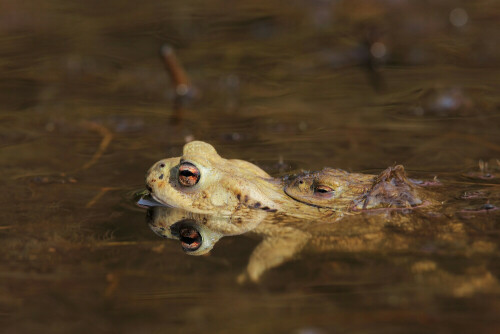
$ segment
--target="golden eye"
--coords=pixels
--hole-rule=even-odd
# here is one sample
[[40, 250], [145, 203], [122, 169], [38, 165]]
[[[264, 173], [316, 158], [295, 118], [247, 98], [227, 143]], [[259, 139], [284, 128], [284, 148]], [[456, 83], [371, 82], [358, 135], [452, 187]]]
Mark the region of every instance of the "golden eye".
[[333, 195], [334, 191], [332, 188], [324, 185], [316, 185], [314, 189], [314, 194], [318, 196], [325, 197], [327, 197]]
[[198, 168], [192, 164], [190, 163], [185, 162], [180, 165], [179, 170], [178, 179], [180, 184], [184, 186], [189, 187], [193, 186], [197, 184], [200, 178], [200, 172]]

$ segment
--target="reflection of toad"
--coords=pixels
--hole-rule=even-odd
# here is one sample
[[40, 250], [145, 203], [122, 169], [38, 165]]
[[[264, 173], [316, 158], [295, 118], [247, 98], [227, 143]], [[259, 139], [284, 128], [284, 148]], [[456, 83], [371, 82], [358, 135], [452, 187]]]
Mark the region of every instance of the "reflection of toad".
[[[498, 246], [487, 240], [476, 240], [472, 243], [467, 234], [466, 224], [458, 219], [450, 219], [448, 215], [434, 213], [430, 215], [420, 214], [417, 208], [413, 213], [392, 210], [378, 211], [366, 210], [357, 215], [345, 217], [332, 223], [327, 220], [305, 221], [280, 214], [261, 212], [245, 208], [231, 216], [217, 216], [190, 213], [180, 209], [161, 207], [155, 207], [148, 210], [148, 221], [151, 229], [157, 234], [166, 238], [179, 240], [184, 251], [191, 255], [199, 255], [208, 253], [221, 237], [240, 234], [256, 235], [262, 239], [250, 256], [247, 267], [238, 278], [240, 284], [247, 281], [256, 282], [269, 270], [293, 259], [307, 257], [318, 253], [333, 252], [338, 255], [352, 256], [377, 255], [408, 256], [417, 260], [409, 265], [417, 280], [427, 279], [434, 285], [443, 284], [439, 288], [440, 292], [447, 291], [457, 296], [469, 295], [485, 289], [499, 291], [498, 280], [487, 270], [483, 260], [496, 252]], [[462, 275], [450, 273], [439, 267], [439, 257], [462, 257], [466, 259], [474, 258], [475, 266], [470, 268]], [[440, 254], [434, 261], [431, 254]]]
[[202, 255], [208, 253], [214, 246], [217, 241], [224, 236], [237, 235], [243, 234], [255, 228], [265, 217], [267, 213], [242, 208], [238, 213], [231, 216], [218, 216], [194, 213], [179, 209], [157, 206], [148, 208], [147, 221], [152, 231], [164, 238], [179, 240], [184, 251], [191, 255]]
[[325, 216], [340, 216], [345, 213], [352, 213], [358, 209], [366, 209], [390, 207], [403, 208], [414, 207], [422, 204], [426, 197], [418, 185], [408, 180], [402, 166], [390, 167], [378, 176], [344, 172], [340, 170], [328, 169], [316, 173], [302, 174], [292, 178], [275, 179], [253, 164], [240, 160], [230, 160], [220, 157], [212, 146], [203, 142], [192, 142], [185, 145], [182, 156], [162, 160], [153, 165], [147, 173], [146, 183], [152, 197], [164, 205], [199, 213], [218, 215], [230, 215], [241, 207], [267, 212], [279, 212], [296, 217], [313, 219]]

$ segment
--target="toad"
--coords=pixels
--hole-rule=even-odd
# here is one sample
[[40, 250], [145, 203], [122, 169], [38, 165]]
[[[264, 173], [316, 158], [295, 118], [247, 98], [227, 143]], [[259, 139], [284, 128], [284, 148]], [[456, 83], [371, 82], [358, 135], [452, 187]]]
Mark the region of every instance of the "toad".
[[265, 212], [283, 212], [305, 216], [317, 216], [318, 212], [317, 208], [292, 199], [283, 190], [283, 180], [273, 178], [257, 166], [242, 160], [222, 158], [211, 145], [200, 141], [193, 141], [184, 146], [182, 156], [160, 160], [149, 169], [146, 176], [146, 186], [154, 200], [166, 206], [182, 209], [196, 213], [223, 215], [230, 215], [242, 207]]
[[284, 187], [284, 192], [294, 199], [312, 205], [340, 210], [361, 210], [381, 208], [411, 208], [423, 204], [425, 199], [430, 196], [421, 187], [407, 177], [402, 164], [387, 168], [377, 176], [373, 175], [354, 173], [349, 173], [343, 170], [326, 168], [319, 172], [301, 174], [290, 179]]
[[197, 213], [219, 215], [230, 215], [242, 207], [267, 212], [277, 212], [301, 218], [337, 217], [360, 210], [383, 208], [410, 208], [423, 204], [428, 196], [416, 183], [408, 179], [402, 165], [390, 167], [377, 176], [368, 174], [350, 173], [341, 170], [328, 168], [316, 173], [304, 173], [294, 177], [274, 178], [255, 165], [242, 160], [222, 158], [211, 145], [200, 141], [194, 141], [185, 145], [182, 156], [160, 160], [151, 167], [146, 176], [146, 185], [152, 197], [163, 205]]

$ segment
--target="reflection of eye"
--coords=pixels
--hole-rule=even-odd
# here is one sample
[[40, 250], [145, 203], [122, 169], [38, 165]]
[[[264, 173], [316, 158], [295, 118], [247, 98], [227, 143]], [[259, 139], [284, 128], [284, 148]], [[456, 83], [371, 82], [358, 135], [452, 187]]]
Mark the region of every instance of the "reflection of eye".
[[193, 186], [197, 184], [200, 178], [200, 172], [198, 168], [192, 164], [185, 162], [187, 163], [182, 163], [179, 168], [179, 172], [178, 179], [181, 185], [188, 187], [189, 187]]
[[319, 185], [315, 187], [314, 190], [315, 195], [322, 196], [329, 196], [333, 194], [334, 190], [331, 188], [327, 186], [321, 185]]
[[200, 234], [195, 228], [191, 227], [182, 227], [179, 231], [179, 238], [181, 242], [182, 247], [187, 251], [194, 251], [201, 247], [202, 242], [202, 238]]

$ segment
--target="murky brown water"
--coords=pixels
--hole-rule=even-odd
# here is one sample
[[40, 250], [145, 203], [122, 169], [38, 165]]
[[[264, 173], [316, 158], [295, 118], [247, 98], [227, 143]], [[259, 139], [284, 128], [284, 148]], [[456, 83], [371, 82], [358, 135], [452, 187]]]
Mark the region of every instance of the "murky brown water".
[[[5, 0], [0, 3], [0, 165], [3, 203], [0, 230], [0, 323], [3, 332], [52, 332], [183, 333], [187, 331], [259, 333], [498, 333], [500, 329], [500, 215], [492, 208], [500, 206], [499, 160], [500, 156], [500, 50], [498, 46], [500, 9], [496, 1], [440, 1], [431, 7], [418, 1], [337, 1], [247, 2], [203, 1], [82, 2], [50, 1], [29, 3]], [[319, 169], [325, 166], [375, 173], [396, 162], [404, 165], [412, 177], [441, 179], [450, 207], [478, 209], [489, 203], [491, 209], [469, 214], [461, 240], [447, 239], [442, 252], [424, 243], [427, 233], [413, 233], [415, 248], [407, 252], [367, 251], [311, 253], [267, 272], [258, 284], [241, 285], [236, 282], [259, 240], [244, 235], [222, 238], [208, 257], [185, 256], [177, 242], [160, 239], [144, 223], [146, 212], [133, 205], [132, 194], [143, 187], [145, 171], [160, 158], [179, 155], [184, 143], [192, 138], [212, 143], [222, 156], [252, 161], [274, 175], [297, 169]], [[187, 106], [180, 124], [172, 123], [173, 88], [157, 53], [163, 43], [173, 44], [199, 94], [197, 99]], [[468, 200], [461, 197], [476, 190], [484, 194]]]

